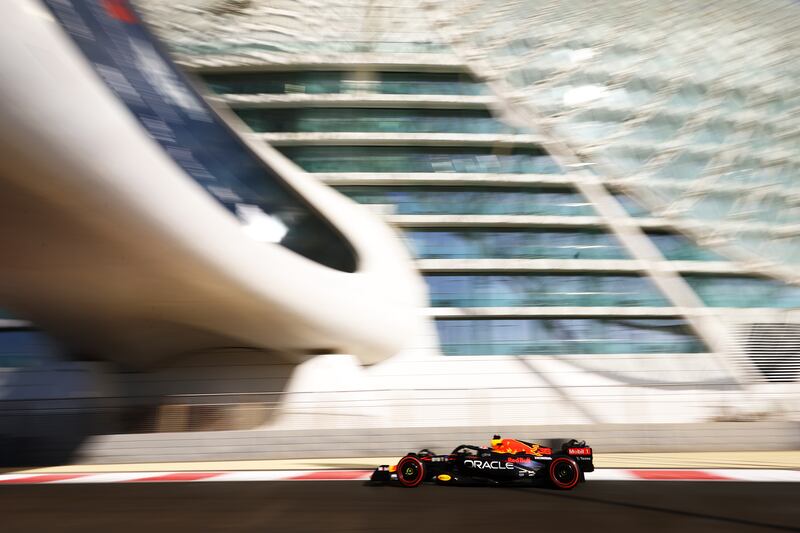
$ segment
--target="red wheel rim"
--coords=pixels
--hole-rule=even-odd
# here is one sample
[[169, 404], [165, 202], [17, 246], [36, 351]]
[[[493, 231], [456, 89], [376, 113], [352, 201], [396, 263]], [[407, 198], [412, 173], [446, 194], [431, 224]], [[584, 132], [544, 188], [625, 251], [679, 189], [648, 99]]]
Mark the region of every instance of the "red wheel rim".
[[418, 458], [408, 456], [400, 460], [397, 466], [397, 477], [399, 482], [406, 487], [415, 487], [422, 483], [424, 476], [424, 466]]
[[[559, 457], [552, 461], [549, 468], [550, 479], [556, 487], [563, 489], [570, 489], [577, 485], [580, 478], [579, 468], [574, 461], [565, 457]], [[563, 475], [566, 471], [565, 467], [568, 465], [572, 472], [571, 478], [567, 478]]]

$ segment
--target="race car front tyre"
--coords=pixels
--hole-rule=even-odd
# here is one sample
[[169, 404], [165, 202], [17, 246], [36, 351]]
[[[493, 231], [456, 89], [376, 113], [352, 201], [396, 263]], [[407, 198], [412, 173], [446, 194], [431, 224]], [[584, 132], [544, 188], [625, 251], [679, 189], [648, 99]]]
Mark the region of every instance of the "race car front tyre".
[[580, 480], [581, 476], [580, 470], [577, 464], [573, 459], [566, 457], [557, 457], [550, 463], [548, 471], [549, 478], [554, 487], [564, 490], [568, 490], [574, 488]]
[[425, 467], [422, 461], [415, 456], [409, 455], [402, 458], [397, 465], [397, 478], [401, 485], [411, 488], [420, 486], [423, 482], [425, 478]]

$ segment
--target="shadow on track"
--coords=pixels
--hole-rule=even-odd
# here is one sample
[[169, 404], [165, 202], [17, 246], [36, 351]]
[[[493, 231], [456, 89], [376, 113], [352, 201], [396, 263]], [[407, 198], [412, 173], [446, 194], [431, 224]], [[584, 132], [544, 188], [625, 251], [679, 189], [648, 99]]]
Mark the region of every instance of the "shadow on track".
[[626, 533], [687, 533], [695, 531], [737, 533], [800, 531], [800, 484], [787, 483], [685, 482], [590, 482], [568, 493], [532, 487], [454, 487], [431, 485], [413, 489], [398, 487], [373, 487], [350, 481], [300, 481], [296, 482], [227, 482], [16, 485], [0, 486], [0, 532], [5, 533], [36, 531], [85, 533], [89, 531], [139, 532], [144, 531], [226, 531], [346, 532], [466, 532], [527, 531], [569, 533], [603, 532]]
[[703, 519], [741, 525], [758, 527], [782, 531], [800, 532], [800, 527], [786, 526], [751, 520], [683, 510], [629, 502], [612, 500], [587, 496], [583, 496], [578, 493], [568, 493], [552, 489], [506, 486], [501, 489], [528, 492], [536, 491], [537, 495], [542, 495], [559, 498], [565, 498], [604, 505], [647, 511], [663, 513], [682, 517]]

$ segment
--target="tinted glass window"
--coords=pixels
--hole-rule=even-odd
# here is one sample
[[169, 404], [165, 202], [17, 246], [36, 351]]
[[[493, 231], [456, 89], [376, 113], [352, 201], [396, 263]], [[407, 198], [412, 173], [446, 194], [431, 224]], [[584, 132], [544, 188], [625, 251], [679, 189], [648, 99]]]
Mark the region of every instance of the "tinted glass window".
[[436, 323], [444, 355], [497, 355], [572, 354], [691, 353], [708, 351], [704, 345], [691, 331], [683, 320], [658, 318], [642, 319], [605, 318], [601, 319], [568, 318], [564, 319], [439, 319]]
[[627, 255], [616, 239], [610, 234], [593, 230], [575, 231], [561, 231], [534, 229], [524, 230], [468, 229], [407, 229], [405, 233], [416, 256], [421, 259], [434, 258], [541, 258], [568, 259], [627, 259]]
[[459, 110], [437, 109], [422, 110], [412, 109], [336, 108], [293, 108], [291, 109], [240, 109], [236, 112], [254, 131], [263, 132], [366, 132], [393, 133], [459, 133], [504, 134], [516, 133], [520, 131], [493, 118], [489, 112], [481, 110]]
[[651, 215], [649, 211], [630, 197], [621, 193], [615, 193], [614, 196], [617, 201], [621, 204], [628, 214], [634, 217], [643, 217]]
[[800, 287], [772, 279], [732, 276], [715, 276], [685, 275], [684, 277], [706, 305], [714, 307], [749, 307], [780, 308], [800, 308]]
[[380, 74], [380, 81], [375, 91], [387, 94], [437, 94], [470, 95], [485, 94], [489, 92], [483, 84], [474, 82], [468, 75], [457, 73], [419, 73], [397, 72], [386, 72]]
[[394, 205], [396, 214], [487, 214], [575, 216], [590, 216], [596, 214], [591, 206], [577, 191], [566, 188], [444, 187], [370, 187], [346, 186], [336, 188], [342, 193], [361, 203], [371, 204]]
[[531, 148], [518, 148], [494, 151], [490, 148], [476, 147], [472, 148], [416, 146], [305, 146], [279, 148], [283, 153], [307, 171], [312, 172], [400, 172], [493, 173], [562, 173], [560, 169], [552, 158], [541, 149]]
[[430, 274], [425, 276], [429, 289], [431, 304], [436, 307], [508, 307], [531, 306], [670, 306], [648, 279], [636, 276], [622, 276], [579, 274], [572, 275], [524, 274], [491, 275], [487, 274], [473, 274], [447, 275]]
[[33, 330], [21, 329], [0, 329], [0, 368], [19, 367], [34, 367], [57, 358], [59, 352], [55, 345], [43, 333]]
[[272, 94], [295, 93], [307, 93], [311, 94], [328, 93], [338, 93], [342, 91], [342, 72], [260, 72], [256, 73], [207, 74], [202, 77], [214, 93], [251, 94], [267, 93]]
[[476, 95], [488, 93], [485, 85], [472, 81], [467, 74], [451, 73], [431, 73], [381, 72], [373, 73], [364, 80], [352, 73], [337, 71], [306, 71], [302, 72], [264, 72], [217, 74], [204, 74], [203, 78], [213, 92], [224, 94], [256, 94], [261, 93], [274, 94], [297, 93], [317, 94], [355, 92], [395, 94]]
[[682, 235], [674, 233], [663, 233], [647, 232], [650, 238], [659, 249], [666, 259], [673, 260], [725, 261], [727, 259], [709, 250], [701, 248], [686, 237]]

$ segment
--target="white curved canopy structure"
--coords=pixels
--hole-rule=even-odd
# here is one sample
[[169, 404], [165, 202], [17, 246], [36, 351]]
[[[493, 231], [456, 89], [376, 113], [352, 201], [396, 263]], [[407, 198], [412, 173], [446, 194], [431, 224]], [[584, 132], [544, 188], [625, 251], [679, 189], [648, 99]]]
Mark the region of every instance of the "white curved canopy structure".
[[15, 0], [0, 4], [0, 17], [5, 23], [0, 39], [3, 75], [0, 84], [0, 222], [0, 302], [70, 343], [73, 349], [139, 367], [158, 364], [168, 358], [211, 348], [236, 346], [264, 349], [298, 362], [316, 353], [351, 353], [370, 364], [397, 352], [418, 329], [416, 309], [424, 302], [424, 288], [403, 245], [390, 228], [361, 207], [315, 181], [268, 146], [251, 144], [239, 138], [181, 77], [124, 2], [46, 2]]

